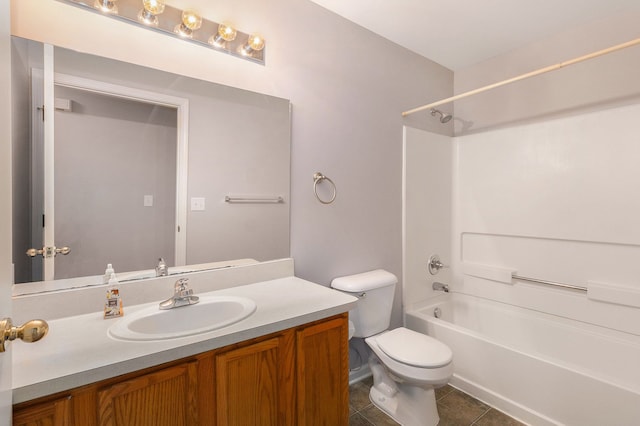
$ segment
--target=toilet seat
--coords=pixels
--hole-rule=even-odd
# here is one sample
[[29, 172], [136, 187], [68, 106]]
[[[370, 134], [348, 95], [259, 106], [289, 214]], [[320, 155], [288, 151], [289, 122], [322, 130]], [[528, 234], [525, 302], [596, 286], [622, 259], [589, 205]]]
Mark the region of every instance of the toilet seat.
[[[420, 385], [441, 385], [446, 384], [453, 373], [452, 353], [448, 346], [428, 336], [401, 327], [397, 329], [366, 338], [365, 341], [387, 370], [391, 373], [395, 380], [404, 381]], [[428, 344], [439, 349], [436, 353], [440, 353], [444, 356], [436, 356], [435, 361], [426, 361], [426, 356], [417, 354], [407, 358], [406, 353], [411, 351], [416, 353], [421, 350], [416, 348], [412, 342], [417, 342], [421, 346], [426, 336]], [[413, 365], [395, 358], [401, 358], [403, 353], [406, 359], [415, 361], [416, 357], [422, 364], [431, 364], [431, 367], [424, 367]], [[391, 345], [395, 339], [402, 340], [397, 347], [409, 348], [405, 353], [401, 350], [395, 351]], [[393, 355], [389, 355], [381, 347], [379, 343], [380, 339], [387, 344], [385, 349]], [[383, 337], [390, 333], [394, 333], [388, 338]], [[395, 331], [404, 329], [406, 331]]]
[[420, 368], [438, 368], [451, 363], [453, 355], [451, 349], [441, 342], [429, 336], [401, 327], [382, 334], [377, 337], [376, 340], [379, 347], [384, 353], [392, 359], [401, 363]]

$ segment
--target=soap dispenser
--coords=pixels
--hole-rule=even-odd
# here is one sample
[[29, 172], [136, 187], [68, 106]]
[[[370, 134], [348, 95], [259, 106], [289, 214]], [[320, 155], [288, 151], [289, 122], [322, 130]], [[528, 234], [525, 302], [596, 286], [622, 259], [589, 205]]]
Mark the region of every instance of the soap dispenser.
[[112, 264], [108, 263], [110, 264], [108, 264], [103, 277], [103, 284], [108, 284], [112, 274], [115, 274]]
[[105, 303], [104, 308], [104, 319], [110, 318], [119, 317], [123, 316], [123, 305], [121, 297], [119, 291], [119, 284], [114, 273], [111, 273], [110, 278], [108, 284]]

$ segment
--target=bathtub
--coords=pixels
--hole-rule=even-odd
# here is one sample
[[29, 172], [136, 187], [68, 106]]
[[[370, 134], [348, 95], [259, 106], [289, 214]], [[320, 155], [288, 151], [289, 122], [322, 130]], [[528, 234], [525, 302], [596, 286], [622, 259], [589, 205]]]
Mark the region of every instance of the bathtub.
[[[450, 384], [529, 425], [629, 426], [640, 425], [640, 337], [597, 326], [477, 297], [454, 293], [436, 297], [426, 306], [406, 313], [405, 320], [408, 328], [430, 335], [447, 344], [454, 353], [454, 375]], [[436, 307], [439, 311], [439, 319], [434, 316]]]

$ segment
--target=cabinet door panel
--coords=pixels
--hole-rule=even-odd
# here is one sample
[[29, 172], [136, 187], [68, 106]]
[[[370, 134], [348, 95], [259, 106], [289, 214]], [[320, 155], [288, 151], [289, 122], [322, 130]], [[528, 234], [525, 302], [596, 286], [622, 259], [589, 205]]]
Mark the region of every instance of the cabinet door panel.
[[103, 426], [123, 426], [127, 425], [146, 426], [192, 426], [198, 423], [196, 400], [197, 384], [197, 366], [195, 362], [180, 365], [115, 384], [98, 392], [98, 425]]
[[343, 317], [307, 327], [297, 332], [296, 342], [297, 370], [297, 412], [298, 426], [330, 426], [347, 425], [349, 416], [348, 399], [348, 321], [345, 313]]
[[13, 426], [67, 426], [71, 423], [69, 422], [70, 412], [70, 397], [66, 397], [49, 402], [40, 404], [23, 409], [15, 411], [13, 415]]
[[293, 414], [293, 353], [291, 341], [293, 333], [287, 334], [216, 355], [216, 374], [217, 424], [226, 426], [263, 425], [279, 426], [292, 424]]

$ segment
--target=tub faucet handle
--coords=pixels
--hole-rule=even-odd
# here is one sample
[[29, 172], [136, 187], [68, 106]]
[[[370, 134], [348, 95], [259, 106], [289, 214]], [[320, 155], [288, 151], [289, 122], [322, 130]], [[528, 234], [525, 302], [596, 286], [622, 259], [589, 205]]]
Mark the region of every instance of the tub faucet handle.
[[447, 265], [443, 264], [437, 254], [433, 255], [429, 258], [428, 266], [428, 269], [431, 275], [436, 275], [439, 271], [441, 269], [447, 267]]

